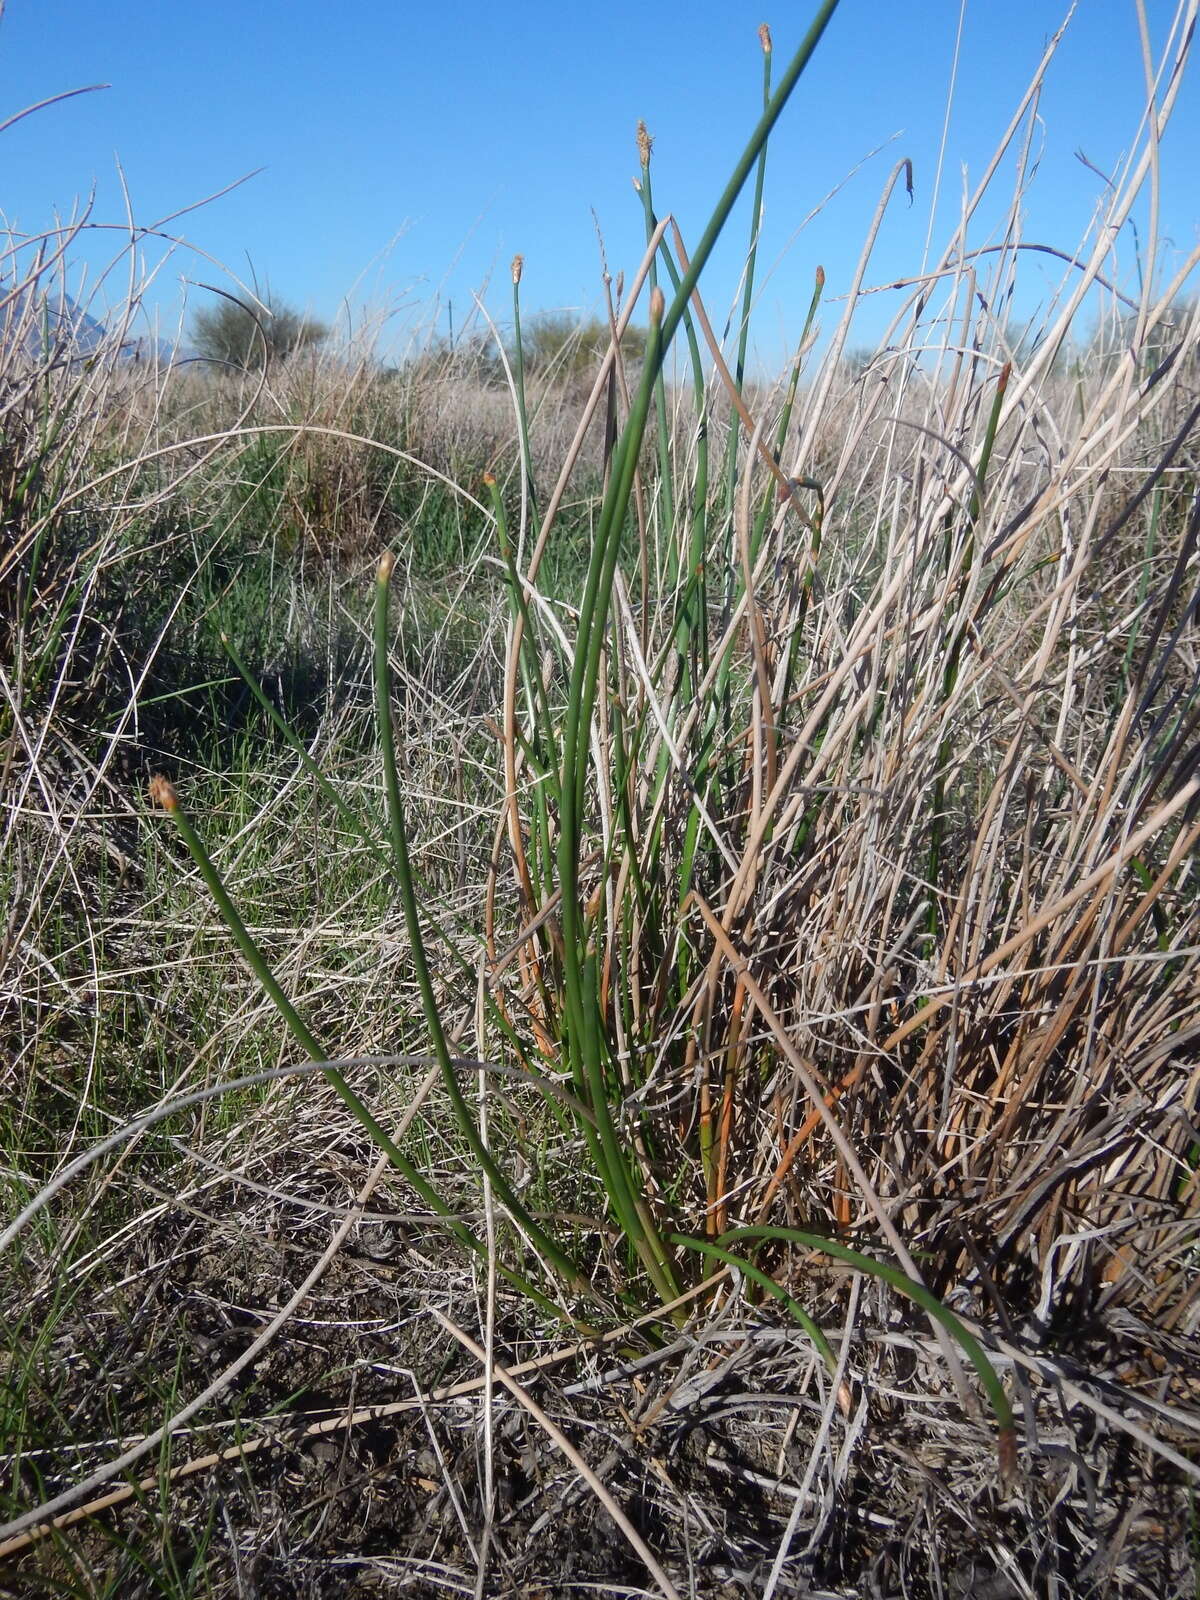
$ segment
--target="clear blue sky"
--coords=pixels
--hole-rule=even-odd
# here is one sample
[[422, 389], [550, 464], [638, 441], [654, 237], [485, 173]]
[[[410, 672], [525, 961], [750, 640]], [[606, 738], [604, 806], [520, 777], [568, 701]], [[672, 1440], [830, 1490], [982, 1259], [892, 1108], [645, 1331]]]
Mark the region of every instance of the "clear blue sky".
[[[9, 0], [0, 24], [0, 118], [53, 93], [102, 80], [113, 87], [38, 112], [0, 136], [0, 201], [10, 226], [38, 231], [96, 185], [96, 217], [121, 221], [120, 158], [138, 221], [146, 225], [262, 166], [261, 175], [176, 225], [190, 243], [246, 274], [248, 260], [282, 297], [332, 321], [344, 297], [429, 310], [452, 299], [458, 321], [491, 275], [488, 304], [501, 320], [508, 314], [510, 256], [525, 254], [524, 305], [596, 309], [600, 302], [594, 208], [614, 267], [636, 265], [641, 234], [633, 128], [643, 116], [655, 138], [654, 195], [694, 242], [760, 108], [761, 65], [756, 25], [771, 23], [778, 75], [807, 28], [809, 5], [736, 0], [622, 8], [458, 0], [442, 5], [318, 0]], [[757, 311], [756, 334], [764, 360], [797, 335], [817, 262], [825, 266], [830, 296], [846, 286], [888, 169], [903, 154], [915, 161], [916, 202], [894, 201], [869, 281], [887, 281], [919, 266], [959, 16], [958, 0], [843, 0], [771, 146], [762, 264], [776, 264]], [[1026, 237], [1074, 249], [1103, 186], [1074, 153], [1109, 171], [1132, 144], [1144, 96], [1134, 0], [1082, 0], [1042, 96], [1041, 166], [1029, 200]], [[966, 171], [977, 177], [1066, 7], [1066, 0], [968, 0], [935, 248], [950, 231]], [[1197, 240], [1196, 152], [1200, 151], [1200, 95], [1192, 72], [1164, 156], [1163, 232], [1173, 241], [1169, 262]], [[171, 318], [182, 278], [213, 279], [215, 268], [180, 250], [156, 283], [153, 300]], [[732, 249], [707, 281], [714, 317], [723, 317], [737, 274]], [[797, 237], [807, 212], [876, 146], [887, 142], [824, 209]], [[1146, 0], [1154, 43], [1161, 44], [1174, 10], [1170, 0]], [[858, 341], [876, 336], [887, 314], [882, 296], [863, 309]], [[1026, 306], [1059, 270], [1030, 258]], [[740, 247], [747, 229], [745, 204], [732, 232]]]

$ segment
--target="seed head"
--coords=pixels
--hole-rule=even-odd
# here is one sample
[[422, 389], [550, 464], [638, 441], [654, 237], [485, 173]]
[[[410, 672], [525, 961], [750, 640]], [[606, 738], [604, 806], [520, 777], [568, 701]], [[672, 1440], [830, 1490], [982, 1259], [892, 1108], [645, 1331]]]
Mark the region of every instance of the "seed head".
[[758, 35], [763, 52], [768, 55], [772, 53], [772, 42], [770, 30], [768, 24], [764, 22], [759, 26]]
[[522, 276], [523, 268], [523, 254], [518, 254], [513, 257], [511, 267], [512, 279], [514, 286], [519, 285]]
[[639, 120], [637, 125], [636, 138], [640, 163], [643, 169], [647, 169], [649, 165], [653, 141], [643, 120]]
[[379, 583], [386, 585], [389, 581], [395, 566], [395, 558], [391, 550], [385, 550], [380, 558], [377, 571], [377, 579]]
[[661, 287], [655, 285], [651, 293], [649, 304], [649, 317], [652, 325], [660, 324], [665, 308], [665, 298]]
[[155, 774], [151, 778], [149, 784], [149, 795], [152, 806], [173, 813], [179, 809], [178, 796], [171, 782], [163, 776]]

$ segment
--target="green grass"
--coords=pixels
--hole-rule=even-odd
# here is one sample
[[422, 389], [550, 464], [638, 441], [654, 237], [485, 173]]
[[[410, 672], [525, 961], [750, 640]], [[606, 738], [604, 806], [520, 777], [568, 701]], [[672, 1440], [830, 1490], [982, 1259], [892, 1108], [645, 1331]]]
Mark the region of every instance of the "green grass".
[[[584, 906], [581, 879], [591, 744], [612, 594], [631, 511], [646, 426], [656, 402], [660, 423], [660, 504], [667, 519], [677, 496], [664, 491], [670, 481], [662, 368], [668, 341], [685, 314], [702, 269], [748, 174], [765, 149], [766, 140], [833, 7], [827, 6], [788, 71], [776, 96], [767, 96], [763, 119], [734, 173], [693, 258], [677, 282], [671, 307], [655, 286], [650, 297], [650, 334], [637, 391], [615, 449], [600, 509], [575, 629], [561, 735], [556, 730], [538, 663], [549, 642], [538, 637], [507, 538], [502, 502], [494, 493], [493, 511], [509, 582], [513, 630], [522, 633], [522, 676], [538, 729], [522, 745], [536, 761], [545, 796], [558, 813], [557, 838], [551, 842], [547, 809], [541, 806], [538, 877], [558, 902], [561, 925], [561, 997], [555, 1001], [554, 1030], [578, 1100], [588, 1113], [577, 1125], [612, 1218], [654, 1296], [666, 1303], [677, 1299], [685, 1282], [646, 1193], [653, 1178], [644, 1153], [652, 1131], [619, 1132], [625, 1088], [615, 1066], [621, 1039], [612, 1032], [601, 993], [599, 925]], [[426, 946], [397, 761], [393, 723], [388, 592], [395, 559], [386, 551], [377, 574], [374, 628], [376, 721], [386, 791], [390, 848], [422, 1011], [448, 1103], [471, 1161], [531, 1248], [573, 1296], [590, 1294], [586, 1274], [528, 1210], [486, 1144], [458, 1081]], [[170, 785], [156, 779], [155, 800], [170, 812], [245, 960], [301, 1047], [313, 1061], [328, 1061], [333, 1053], [319, 1043], [266, 962], [197, 831]], [[687, 881], [677, 881], [663, 904], [662, 860], [640, 854], [633, 835], [625, 769], [633, 770], [644, 734], [633, 723], [628, 746], [624, 712], [615, 733], [617, 810], [627, 831], [608, 848], [611, 864], [631, 866], [632, 900], [627, 915], [662, 922], [688, 899]], [[449, 1218], [452, 1209], [406, 1156], [336, 1068], [326, 1067], [325, 1077], [347, 1108], [427, 1206]], [[1006, 1399], [981, 1349], [947, 1313], [943, 1321], [985, 1376], [1005, 1441], [1012, 1432]], [[516, 374], [519, 428], [529, 497], [534, 502], [518, 323]], [[550, 1312], [555, 1304], [520, 1271], [501, 1261], [498, 1269], [519, 1291]], [[464, 1250], [487, 1254], [483, 1241], [453, 1222], [450, 1230]], [[727, 475], [727, 512], [732, 533], [736, 454], [731, 454]], [[731, 708], [729, 675], [709, 713], [714, 720]], [[806, 1313], [800, 1313], [831, 1367], [835, 1358]], [[938, 1305], [918, 1283], [911, 1292], [925, 1308]], [[884, 1266], [892, 1283], [909, 1283], [903, 1271]], [[990, 455], [998, 404], [983, 451]], [[691, 643], [675, 634], [675, 649], [685, 654]], [[621, 700], [605, 687], [614, 711]], [[744, 374], [745, 339], [738, 362]]]

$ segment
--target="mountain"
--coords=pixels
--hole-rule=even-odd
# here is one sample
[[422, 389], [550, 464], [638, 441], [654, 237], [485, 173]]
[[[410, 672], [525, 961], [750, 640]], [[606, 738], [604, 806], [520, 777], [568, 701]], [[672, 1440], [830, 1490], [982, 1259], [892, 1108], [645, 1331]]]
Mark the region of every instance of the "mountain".
[[[0, 353], [16, 347], [34, 362], [85, 360], [111, 345], [115, 333], [67, 295], [38, 294], [35, 289], [20, 284], [6, 293], [0, 281]], [[190, 352], [161, 339], [130, 331], [120, 340], [119, 357], [137, 364], [170, 366], [188, 358]]]

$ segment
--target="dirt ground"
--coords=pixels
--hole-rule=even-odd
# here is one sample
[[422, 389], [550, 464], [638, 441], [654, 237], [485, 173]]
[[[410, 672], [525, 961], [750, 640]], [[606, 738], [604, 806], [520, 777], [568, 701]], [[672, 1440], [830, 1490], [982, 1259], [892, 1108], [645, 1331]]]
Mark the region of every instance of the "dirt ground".
[[[1017, 1600], [1029, 1596], [1193, 1598], [1198, 1591], [1193, 1499], [1182, 1473], [1079, 1398], [1082, 1374], [1155, 1363], [1136, 1335], [1037, 1354], [1075, 1382], [1070, 1389], [1026, 1368], [1014, 1392], [1026, 1419], [1018, 1483], [1002, 1492], [990, 1418], [965, 1418], [926, 1327], [842, 1279], [813, 1283], [808, 1302], [831, 1335], [851, 1320], [845, 1410], [801, 1334], [733, 1292], [682, 1326], [642, 1331], [602, 1348], [529, 1326], [529, 1312], [501, 1295], [494, 1310], [493, 1353], [508, 1370], [537, 1360], [523, 1384], [582, 1456], [683, 1596], [944, 1597], [948, 1600]], [[190, 1594], [285, 1600], [293, 1597], [659, 1595], [662, 1590], [600, 1499], [537, 1419], [501, 1386], [485, 1391], [479, 1365], [433, 1313], [483, 1340], [485, 1296], [440, 1236], [390, 1218], [380, 1193], [295, 1315], [193, 1425], [136, 1470], [153, 1486], [9, 1559], [0, 1569], [3, 1596]], [[252, 1343], [326, 1248], [347, 1186], [332, 1156], [321, 1171], [274, 1176], [273, 1197], [233, 1181], [183, 1205], [166, 1200], [109, 1267], [111, 1286], [60, 1323], [53, 1361], [71, 1376], [73, 1438], [110, 1439], [162, 1419], [164, 1396], [191, 1397]], [[48, 1488], [63, 1488], [115, 1453], [111, 1446], [46, 1459]], [[1182, 1382], [1191, 1363], [1177, 1350], [1156, 1364]], [[46, 1438], [63, 1437], [47, 1396]], [[1111, 1407], [1102, 1379], [1086, 1390]]]

